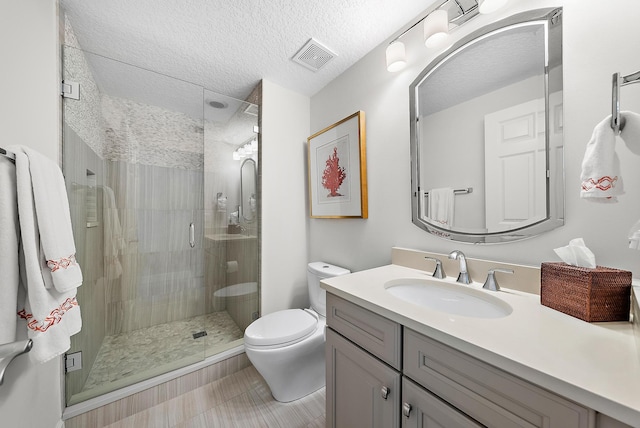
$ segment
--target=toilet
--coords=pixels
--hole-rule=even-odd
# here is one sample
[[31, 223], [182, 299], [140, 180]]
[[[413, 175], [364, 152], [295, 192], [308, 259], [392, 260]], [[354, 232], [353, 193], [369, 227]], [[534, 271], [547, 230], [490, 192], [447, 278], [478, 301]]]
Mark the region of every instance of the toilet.
[[325, 386], [325, 361], [324, 354], [326, 315], [326, 292], [319, 287], [321, 279], [347, 274], [349, 270], [322, 262], [313, 262], [308, 264], [307, 277], [311, 308], [284, 310], [272, 313], [258, 319], [249, 325], [245, 331], [244, 340], [246, 355], [268, 384], [275, 399], [281, 402], [290, 402], [303, 397]]

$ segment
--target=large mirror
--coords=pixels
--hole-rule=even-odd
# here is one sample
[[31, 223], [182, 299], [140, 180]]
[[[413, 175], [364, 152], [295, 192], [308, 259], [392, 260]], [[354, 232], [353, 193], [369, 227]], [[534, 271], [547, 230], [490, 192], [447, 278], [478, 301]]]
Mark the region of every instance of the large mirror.
[[472, 243], [497, 243], [527, 238], [560, 226], [564, 221], [564, 198], [562, 106], [562, 8], [525, 12], [495, 23], [463, 38], [434, 60], [410, 86], [412, 177], [412, 214], [414, 224], [443, 238]]

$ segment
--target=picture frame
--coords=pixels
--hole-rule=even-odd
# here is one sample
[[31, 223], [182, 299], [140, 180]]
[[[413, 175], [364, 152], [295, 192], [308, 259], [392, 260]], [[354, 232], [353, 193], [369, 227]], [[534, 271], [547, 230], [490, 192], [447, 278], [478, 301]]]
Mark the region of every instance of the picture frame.
[[308, 137], [308, 177], [310, 218], [368, 218], [365, 115], [364, 111], [359, 111]]

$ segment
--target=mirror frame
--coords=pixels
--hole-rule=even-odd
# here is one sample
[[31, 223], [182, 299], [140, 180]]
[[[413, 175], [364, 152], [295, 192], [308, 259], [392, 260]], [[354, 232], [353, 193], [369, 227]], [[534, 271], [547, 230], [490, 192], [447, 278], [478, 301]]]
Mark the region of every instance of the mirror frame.
[[[547, 177], [546, 184], [547, 213], [545, 219], [529, 225], [504, 231], [476, 233], [443, 228], [428, 222], [420, 217], [420, 206], [419, 202], [420, 188], [420, 147], [418, 133], [417, 105], [419, 101], [418, 92], [420, 83], [436, 68], [445, 60], [476, 40], [485, 37], [490, 33], [518, 24], [539, 21], [546, 24], [547, 36], [545, 74], [544, 78], [545, 86], [545, 121], [548, 131], [549, 117], [549, 42], [548, 37], [551, 29], [560, 25], [560, 30], [557, 35], [560, 46], [559, 60], [560, 72], [562, 81], [562, 7], [538, 9], [517, 14], [486, 26], [462, 38], [434, 59], [418, 76], [410, 86], [410, 122], [411, 168], [412, 215], [412, 222], [417, 226], [428, 232], [441, 238], [461, 242], [478, 244], [511, 242], [532, 237], [559, 227], [564, 224], [565, 201], [564, 194], [564, 155], [560, 161], [562, 168], [561, 177], [555, 177], [559, 182], [557, 186], [562, 196], [557, 210], [560, 215], [552, 218], [550, 211], [550, 177]], [[547, 170], [549, 171], [549, 132], [545, 132]], [[564, 153], [564, 140], [562, 152]]]

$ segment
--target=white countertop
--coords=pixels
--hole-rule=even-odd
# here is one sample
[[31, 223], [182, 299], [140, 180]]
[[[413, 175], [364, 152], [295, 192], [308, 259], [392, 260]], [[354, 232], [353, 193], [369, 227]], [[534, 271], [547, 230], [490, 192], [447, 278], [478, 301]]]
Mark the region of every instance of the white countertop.
[[[538, 295], [503, 288], [500, 292], [482, 291], [505, 301], [514, 309], [507, 317], [487, 319], [452, 315], [418, 306], [393, 296], [385, 290], [384, 284], [388, 281], [400, 278], [434, 279], [424, 271], [393, 264], [324, 280], [320, 286], [329, 292], [352, 302], [532, 383], [633, 426], [640, 427], [640, 350], [631, 322], [588, 323], [541, 305]], [[460, 287], [451, 277], [445, 281], [453, 286]], [[471, 287], [480, 288], [482, 284], [473, 283]]]

